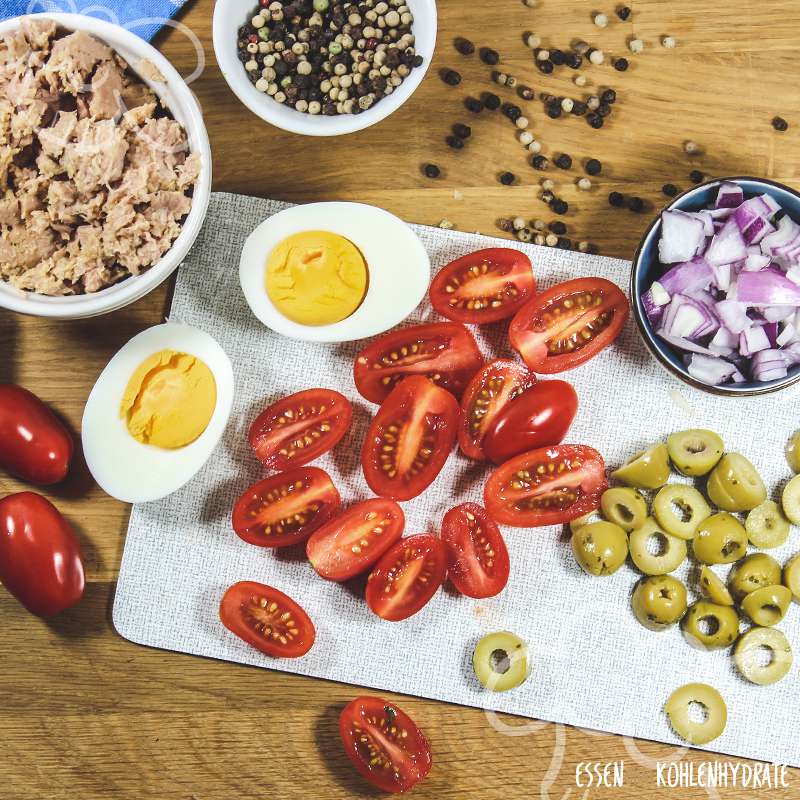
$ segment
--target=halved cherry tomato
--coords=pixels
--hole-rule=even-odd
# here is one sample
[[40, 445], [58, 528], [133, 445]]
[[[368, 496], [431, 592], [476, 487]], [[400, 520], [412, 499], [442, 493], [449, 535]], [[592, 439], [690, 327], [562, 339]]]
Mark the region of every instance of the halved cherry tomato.
[[509, 330], [509, 342], [521, 355], [528, 367], [535, 372], [550, 374], [573, 368], [586, 362], [614, 341], [621, 331], [629, 315], [629, 304], [625, 296], [616, 285], [605, 279], [593, 277], [575, 279], [559, 284], [532, 298], [518, 312], [512, 321]]
[[520, 394], [499, 410], [487, 428], [483, 441], [483, 448], [488, 458], [496, 464], [501, 464], [518, 454], [543, 447], [558, 444], [563, 440], [577, 412], [578, 399], [572, 384], [559, 380], [541, 381]]
[[40, 485], [52, 485], [66, 478], [73, 452], [73, 439], [62, 423], [46, 405], [33, 393], [21, 387], [11, 384], [0, 385], [0, 467], [25, 481]]
[[461, 450], [467, 457], [480, 460], [484, 459], [483, 439], [495, 416], [510, 400], [535, 383], [536, 377], [518, 362], [507, 360], [495, 360], [485, 365], [471, 380], [464, 393], [461, 404], [462, 417], [459, 428], [458, 439]]
[[0, 581], [13, 596], [33, 614], [43, 617], [55, 615], [77, 603], [83, 595], [85, 584], [85, 574], [78, 541], [70, 525], [51, 502], [42, 496], [31, 491], [8, 495], [0, 501]]
[[220, 605], [220, 619], [224, 626], [245, 642], [267, 655], [275, 657], [295, 658], [306, 654], [314, 644], [316, 634], [314, 625], [306, 613], [295, 601], [275, 588], [253, 581], [242, 581], [231, 586], [224, 595]]
[[495, 596], [507, 585], [510, 569], [509, 555], [499, 528], [480, 505], [473, 503], [465, 503], [451, 509], [445, 516], [442, 525], [442, 540], [447, 550], [449, 579], [462, 594], [475, 598], [483, 598]]
[[319, 388], [303, 391], [287, 396], [265, 409], [252, 424], [249, 433], [249, 443], [261, 463], [268, 469], [279, 471], [304, 465], [332, 449], [342, 438], [348, 430], [352, 417], [352, 404], [341, 393], [332, 390]]
[[306, 546], [308, 558], [312, 566], [321, 577], [336, 581], [345, 581], [373, 566], [384, 553], [401, 538], [405, 523], [404, 513], [398, 504], [392, 500], [383, 498], [373, 498], [350, 507], [317, 530], [309, 539]]
[[421, 534], [401, 539], [381, 559], [371, 573], [367, 582], [365, 597], [367, 604], [374, 613], [385, 620], [398, 621], [408, 618], [425, 606], [443, 583], [446, 573], [446, 550], [441, 540], [429, 534]]
[[431, 283], [430, 290], [431, 303], [436, 311], [451, 320], [474, 324], [492, 323], [513, 316], [517, 311], [535, 291], [535, 281], [530, 260], [523, 252], [510, 248], [490, 248], [476, 251], [451, 262], [442, 268]]
[[362, 451], [362, 466], [367, 483], [377, 495], [398, 500], [408, 500], [420, 494], [438, 475], [455, 443], [460, 413], [458, 403], [451, 394], [421, 376], [407, 378], [395, 388], [382, 404], [369, 427]]
[[601, 455], [591, 447], [580, 445], [558, 445], [539, 449], [514, 457], [492, 473], [484, 489], [485, 506], [490, 516], [499, 523], [520, 527], [534, 527], [563, 524], [599, 508], [600, 497], [607, 487], [604, 462]]
[[358, 354], [355, 361], [354, 376], [357, 389], [364, 398], [375, 403], [381, 403], [398, 382], [411, 375], [422, 375], [459, 397], [469, 381], [483, 363], [483, 358], [471, 333], [461, 324], [448, 322], [419, 325], [390, 332], [379, 337]]
[[250, 486], [240, 497], [233, 509], [232, 522], [234, 530], [240, 538], [249, 543], [265, 547], [280, 547], [292, 545], [306, 540], [312, 533], [336, 514], [341, 504], [340, 494], [326, 472], [316, 467], [302, 467], [266, 478]]
[[432, 763], [431, 750], [426, 738], [410, 717], [394, 704], [379, 697], [361, 696], [350, 702], [341, 713], [339, 721], [340, 735], [347, 755], [360, 774], [376, 787], [386, 792], [399, 793], [410, 789], [424, 779], [430, 770]]

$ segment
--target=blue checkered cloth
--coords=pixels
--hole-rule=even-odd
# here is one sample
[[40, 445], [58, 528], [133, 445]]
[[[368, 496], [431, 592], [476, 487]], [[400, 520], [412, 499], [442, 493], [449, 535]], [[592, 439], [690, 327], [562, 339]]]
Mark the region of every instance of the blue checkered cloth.
[[82, 13], [118, 24], [149, 42], [165, 25], [175, 26], [171, 19], [188, 0], [4, 0], [0, 5], [0, 19], [5, 19], [26, 14], [44, 12]]

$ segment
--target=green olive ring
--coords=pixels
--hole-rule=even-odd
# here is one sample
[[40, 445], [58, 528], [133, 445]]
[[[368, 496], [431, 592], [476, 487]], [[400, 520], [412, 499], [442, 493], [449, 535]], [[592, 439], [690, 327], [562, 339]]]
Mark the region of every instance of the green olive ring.
[[637, 584], [632, 596], [632, 609], [637, 619], [645, 628], [655, 631], [665, 630], [679, 621], [687, 611], [687, 593], [684, 584], [674, 577], [667, 575], [643, 577]]
[[782, 585], [774, 585], [760, 588], [746, 595], [741, 603], [741, 610], [758, 626], [771, 627], [777, 624], [785, 617], [792, 600], [792, 593], [788, 588]]
[[781, 499], [784, 514], [793, 524], [800, 525], [800, 475], [797, 475], [789, 481], [784, 488]]
[[488, 634], [479, 640], [473, 653], [473, 667], [476, 677], [483, 687], [494, 692], [503, 692], [515, 688], [524, 682], [530, 674], [530, 669], [527, 644], [513, 633], [505, 631]]
[[670, 484], [660, 489], [653, 501], [653, 513], [658, 523], [666, 532], [685, 540], [691, 540], [695, 535], [697, 528], [711, 513], [711, 509], [703, 496], [696, 488], [683, 484]]
[[753, 553], [734, 566], [728, 577], [728, 584], [731, 594], [736, 600], [741, 601], [747, 594], [764, 587], [771, 586], [781, 583], [781, 568], [775, 559], [765, 553]]
[[702, 429], [692, 429], [675, 433], [668, 437], [667, 444], [670, 459], [677, 470], [685, 475], [694, 477], [704, 475], [711, 471], [721, 458], [724, 451], [724, 445], [722, 439], [714, 432]]
[[657, 489], [666, 483], [670, 475], [669, 457], [667, 447], [664, 443], [658, 443], [646, 450], [636, 454], [617, 470], [611, 476], [630, 486], [642, 489]]
[[763, 503], [766, 498], [766, 487], [754, 466], [747, 458], [737, 453], [727, 453], [711, 471], [706, 487], [709, 498], [716, 506], [725, 511], [748, 511]]
[[[691, 683], [683, 686], [673, 692], [665, 703], [664, 709], [675, 733], [690, 744], [705, 744], [719, 737], [724, 730], [727, 722], [727, 708], [724, 700], [717, 690], [707, 684]], [[704, 707], [707, 717], [702, 721], [692, 719], [692, 704], [698, 704]]]
[[[785, 635], [779, 630], [772, 628], [754, 627], [749, 630], [739, 639], [734, 650], [734, 662], [744, 678], [757, 685], [770, 685], [779, 681], [790, 671], [793, 661], [793, 655], [791, 647]], [[770, 660], [765, 664], [762, 657], [764, 647], [770, 652]]]
[[693, 550], [695, 558], [703, 564], [725, 564], [732, 563], [742, 558], [746, 554], [748, 542], [746, 530], [736, 518], [725, 512], [712, 515], [704, 520], [698, 527], [693, 543]]
[[[641, 526], [631, 532], [629, 538], [629, 546], [631, 558], [636, 567], [646, 575], [663, 575], [674, 571], [687, 557], [687, 544], [685, 540], [672, 535], [661, 529], [653, 518], [648, 517]], [[651, 552], [650, 543], [653, 538], [660, 548], [660, 552]]]
[[708, 650], [722, 649], [732, 645], [739, 635], [739, 617], [734, 608], [700, 600], [691, 605], [681, 621], [681, 626], [684, 636], [689, 644], [697, 649]]
[[789, 523], [782, 513], [778, 504], [771, 500], [767, 500], [748, 513], [745, 523], [745, 528], [750, 542], [753, 546], [764, 549], [769, 549], [781, 546], [785, 543], [789, 535], [790, 529]]
[[646, 520], [648, 512], [646, 500], [637, 489], [616, 487], [606, 490], [601, 497], [601, 507], [603, 514], [608, 521], [618, 525], [628, 532], [640, 526]]
[[704, 565], [701, 570], [700, 577], [700, 584], [703, 590], [712, 602], [718, 605], [729, 606], [734, 606], [735, 604], [730, 592], [723, 582], [709, 567]]
[[789, 560], [785, 566], [783, 573], [783, 583], [792, 593], [796, 601], [800, 602], [800, 552]]
[[599, 576], [609, 575], [617, 571], [624, 563], [628, 554], [628, 539], [624, 529], [610, 522], [602, 521], [585, 525], [580, 528], [572, 535], [571, 544], [576, 561], [582, 569], [590, 575]]

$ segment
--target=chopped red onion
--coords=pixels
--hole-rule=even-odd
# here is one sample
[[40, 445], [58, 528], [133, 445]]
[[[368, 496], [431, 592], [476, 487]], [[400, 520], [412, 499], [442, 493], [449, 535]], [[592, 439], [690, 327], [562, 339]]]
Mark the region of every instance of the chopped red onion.
[[742, 188], [733, 182], [725, 181], [720, 185], [715, 204], [716, 208], [735, 208], [742, 204], [744, 200], [744, 194]]
[[744, 357], [750, 357], [762, 350], [766, 350], [770, 348], [770, 343], [767, 334], [762, 326], [752, 326], [740, 334], [739, 349], [740, 354]]
[[733, 300], [723, 300], [716, 303], [716, 311], [722, 323], [726, 328], [737, 336], [752, 325], [752, 321], [747, 315], [747, 305]]
[[659, 257], [661, 262], [665, 264], [688, 261], [701, 252], [705, 244], [705, 227], [703, 222], [681, 211], [666, 211], [661, 214], [662, 225], [661, 229], [662, 233], [659, 243]]
[[740, 274], [737, 283], [737, 298], [740, 302], [753, 306], [787, 305], [800, 306], [800, 287], [791, 281], [779, 269], [769, 268], [755, 273], [745, 272]]
[[713, 238], [705, 254], [705, 258], [711, 265], [718, 264], [730, 264], [745, 259], [747, 255], [747, 245], [735, 221], [731, 219], [726, 222], [724, 226]]
[[693, 354], [688, 362], [687, 369], [688, 373], [697, 380], [710, 385], [715, 385], [720, 384], [731, 378], [736, 370], [734, 365], [722, 359], [700, 354]]
[[753, 377], [758, 381], [769, 381], [779, 379], [785, 377], [788, 371], [786, 358], [784, 356], [782, 351], [766, 349], [759, 352], [753, 357], [751, 364]]
[[780, 333], [776, 338], [775, 343], [779, 348], [783, 347], [793, 341], [797, 335], [797, 331], [792, 323], [786, 323]]

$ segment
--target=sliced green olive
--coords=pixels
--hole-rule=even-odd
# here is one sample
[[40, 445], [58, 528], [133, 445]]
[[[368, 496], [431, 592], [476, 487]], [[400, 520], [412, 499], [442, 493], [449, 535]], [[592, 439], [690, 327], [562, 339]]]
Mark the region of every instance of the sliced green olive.
[[734, 600], [724, 582], [707, 566], [703, 566], [700, 575], [700, 583], [705, 593], [713, 603], [726, 606], [734, 606]]
[[527, 644], [513, 633], [505, 631], [487, 634], [477, 644], [473, 654], [473, 666], [477, 679], [486, 689], [496, 692], [508, 691], [518, 686], [526, 680], [530, 673], [530, 669]]
[[785, 566], [783, 574], [783, 583], [792, 593], [796, 601], [800, 602], [800, 552], [789, 560]]
[[723, 456], [711, 473], [707, 485], [708, 496], [713, 503], [725, 511], [749, 511], [763, 502], [766, 498], [766, 488], [760, 476], [750, 461], [739, 453], [730, 453]]
[[782, 585], [774, 585], [760, 588], [746, 595], [741, 602], [741, 610], [758, 626], [771, 627], [777, 624], [785, 617], [792, 600], [792, 593], [788, 588]]
[[724, 447], [722, 439], [714, 432], [703, 429], [692, 429], [671, 434], [667, 440], [667, 446], [670, 458], [676, 469], [685, 475], [694, 477], [704, 475], [711, 471], [723, 455]]
[[735, 609], [729, 606], [719, 605], [701, 600], [692, 604], [687, 611], [681, 622], [682, 631], [689, 644], [699, 649], [710, 650], [722, 649], [731, 645], [739, 635], [739, 617]]
[[[683, 739], [691, 744], [705, 744], [719, 737], [724, 730], [727, 722], [727, 708], [724, 700], [717, 690], [707, 684], [690, 683], [674, 691], [665, 704], [664, 709], [675, 732]], [[701, 706], [705, 715], [704, 720], [693, 719], [693, 706]]]
[[772, 628], [754, 627], [746, 632], [738, 641], [734, 650], [734, 662], [744, 678], [758, 685], [769, 685], [780, 681], [789, 671], [793, 662], [793, 655], [791, 647], [785, 635], [779, 630]]
[[778, 504], [771, 500], [767, 500], [748, 513], [745, 523], [746, 529], [750, 543], [756, 547], [767, 549], [778, 547], [785, 543], [789, 535], [790, 527]]
[[794, 432], [788, 441], [785, 450], [786, 458], [789, 465], [793, 472], [800, 473], [800, 430]]
[[760, 588], [776, 585], [781, 582], [781, 568], [777, 561], [766, 553], [754, 553], [745, 558], [731, 570], [728, 579], [728, 584], [731, 594], [737, 601], [741, 601], [746, 595]]
[[602, 521], [584, 525], [573, 533], [571, 542], [573, 551], [577, 562], [587, 573], [597, 576], [611, 575], [625, 562], [628, 552], [628, 540], [625, 531], [617, 525], [606, 521]]
[[687, 611], [687, 593], [684, 584], [674, 577], [667, 575], [645, 577], [638, 582], [632, 596], [632, 607], [637, 620], [645, 627], [654, 631], [661, 631], [677, 623]]
[[607, 520], [622, 527], [626, 531], [630, 531], [642, 525], [647, 517], [647, 504], [645, 499], [639, 491], [633, 488], [611, 488], [604, 492], [601, 498], [601, 508], [604, 515]]
[[669, 458], [667, 447], [664, 443], [657, 443], [647, 450], [636, 454], [624, 465], [611, 475], [629, 486], [646, 489], [655, 489], [664, 485], [668, 479], [670, 474]]
[[699, 491], [693, 487], [682, 484], [669, 484], [658, 491], [653, 503], [653, 512], [658, 523], [667, 532], [685, 540], [691, 540], [694, 536], [699, 524], [711, 514], [711, 510], [705, 499]]
[[797, 475], [788, 482], [784, 488], [782, 495], [782, 505], [785, 516], [794, 524], [800, 525], [800, 475]]
[[673, 536], [662, 529], [653, 518], [648, 517], [642, 525], [630, 533], [629, 542], [630, 555], [634, 563], [639, 570], [647, 575], [663, 575], [673, 571], [684, 561], [687, 555], [687, 544], [683, 539]]
[[599, 510], [594, 510], [586, 514], [569, 522], [570, 531], [573, 533], [582, 527], [593, 522], [602, 521], [602, 517], [600, 514]]
[[698, 527], [693, 543], [693, 551], [696, 558], [701, 562], [707, 564], [723, 564], [732, 563], [742, 558], [747, 550], [748, 539], [745, 529], [737, 519], [728, 513], [721, 512], [713, 515], [704, 520]]

